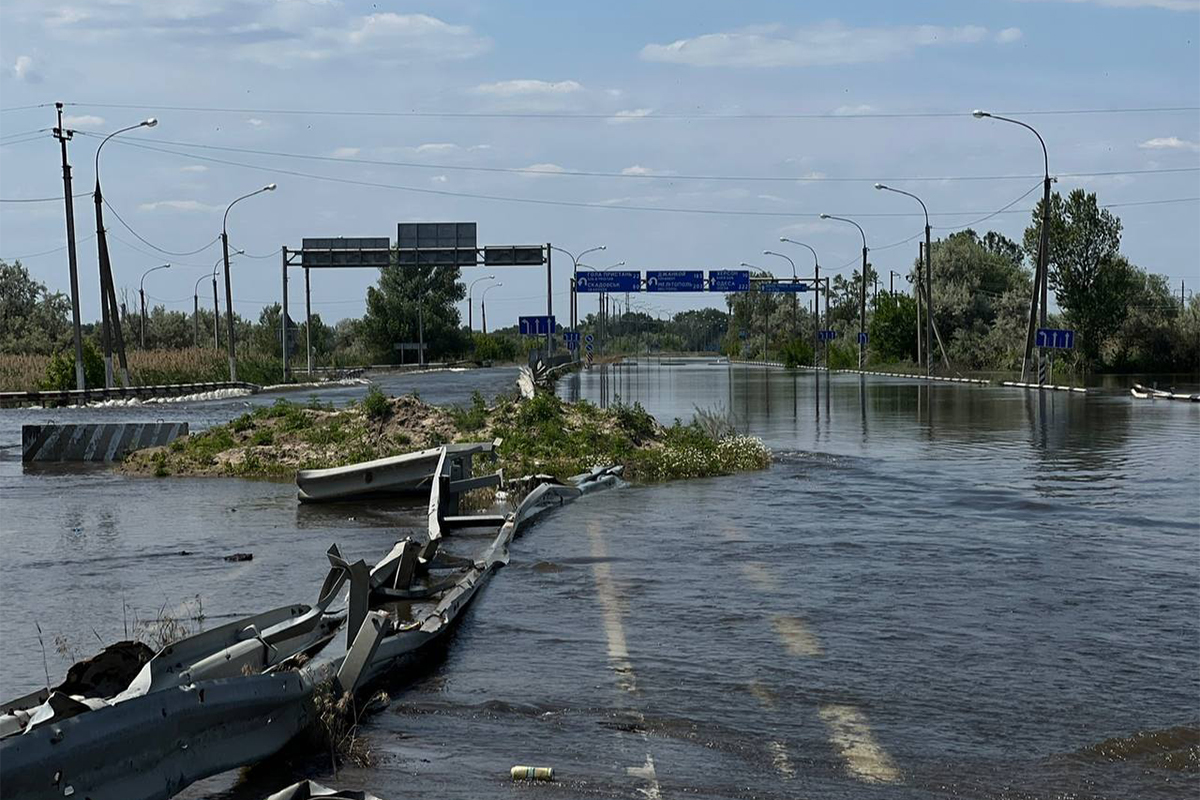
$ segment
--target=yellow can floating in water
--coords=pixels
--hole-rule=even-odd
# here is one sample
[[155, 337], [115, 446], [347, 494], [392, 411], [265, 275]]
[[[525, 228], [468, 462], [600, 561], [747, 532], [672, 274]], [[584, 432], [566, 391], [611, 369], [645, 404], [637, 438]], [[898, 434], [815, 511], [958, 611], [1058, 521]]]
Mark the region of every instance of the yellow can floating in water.
[[512, 780], [539, 780], [550, 781], [554, 780], [554, 771], [552, 767], [519, 766], [511, 767], [510, 773]]

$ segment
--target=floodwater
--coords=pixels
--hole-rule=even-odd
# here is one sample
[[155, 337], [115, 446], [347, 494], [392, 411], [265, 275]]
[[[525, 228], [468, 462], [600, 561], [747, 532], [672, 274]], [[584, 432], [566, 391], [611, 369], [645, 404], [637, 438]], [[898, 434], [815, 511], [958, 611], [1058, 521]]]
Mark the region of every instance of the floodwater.
[[[591, 496], [543, 520], [512, 545], [512, 560], [481, 592], [440, 655], [390, 688], [391, 704], [361, 726], [373, 763], [332, 774], [322, 762], [298, 756], [198, 783], [184, 797], [258, 798], [301, 776], [394, 798], [524, 796], [533, 788], [509, 782], [510, 765], [553, 766], [559, 780], [535, 789], [551, 797], [846, 798], [1191, 798], [1200, 784], [1200, 404], [1135, 400], [1120, 391], [1078, 395], [807, 373], [691, 361], [668, 366], [649, 363], [569, 376], [559, 394], [601, 402], [638, 401], [665, 422], [720, 407], [776, 451], [770, 470], [725, 478], [627, 488]], [[45, 682], [34, 622], [41, 624], [52, 681], [66, 669], [53, 637], [86, 653], [122, 632], [122, 616], [193, 607], [198, 593], [209, 621], [314, 597], [333, 540], [351, 557], [378, 558], [422, 513], [386, 503], [299, 507], [288, 484], [233, 480], [127, 479], [103, 471], [26, 473], [13, 447], [0, 451], [0, 535], [6, 567], [0, 588], [0, 693], [9, 697]], [[488, 396], [508, 386], [511, 370], [393, 378], [389, 392], [417, 388], [427, 401], [465, 402], [476, 385]], [[19, 423], [67, 414], [144, 419], [145, 408], [94, 412], [0, 411], [0, 447], [19, 442]], [[240, 400], [155, 409], [156, 418], [212, 422], [241, 413]], [[254, 551], [252, 562], [226, 563], [221, 555]]]

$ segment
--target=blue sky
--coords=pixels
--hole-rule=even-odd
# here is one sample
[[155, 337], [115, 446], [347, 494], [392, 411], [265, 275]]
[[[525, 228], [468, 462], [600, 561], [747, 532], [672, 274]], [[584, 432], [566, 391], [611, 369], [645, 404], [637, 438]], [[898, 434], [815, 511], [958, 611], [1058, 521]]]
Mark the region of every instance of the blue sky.
[[[977, 106], [999, 112], [1200, 106], [1200, 0], [996, 0], [989, 2], [730, 3], [726, 2], [585, 3], [511, 2], [365, 3], [328, 0], [121, 0], [54, 3], [6, 0], [0, 13], [0, 106], [7, 109], [66, 100], [77, 193], [91, 189], [95, 137], [154, 115], [159, 127], [126, 134], [105, 148], [101, 167], [106, 197], [136, 233], [167, 251], [194, 251], [217, 236], [227, 202], [272, 180], [280, 189], [238, 205], [230, 219], [230, 240], [251, 255], [234, 266], [235, 306], [246, 316], [280, 296], [278, 248], [309, 236], [391, 236], [400, 221], [477, 221], [483, 244], [552, 242], [574, 252], [605, 243], [597, 267], [625, 259], [630, 268], [731, 268], [743, 260], [790, 273], [785, 261], [760, 255], [783, 235], [811, 243], [828, 271], [854, 260], [860, 243], [853, 228], [817, 218], [821, 211], [855, 217], [865, 227], [878, 270], [908, 269], [917, 242], [883, 248], [919, 233], [923, 222], [915, 202], [871, 188], [877, 178], [920, 195], [930, 208], [936, 236], [1001, 208], [1038, 184], [1042, 155], [1033, 135], [1015, 126], [970, 117]], [[1045, 135], [1059, 192], [1082, 185], [1114, 208], [1125, 224], [1123, 249], [1140, 266], [1200, 288], [1198, 202], [1142, 203], [1200, 196], [1200, 112], [1042, 115], [1025, 117]], [[0, 198], [13, 199], [61, 195], [58, 147], [49, 136], [19, 135], [54, 125], [52, 107], [0, 113]], [[39, 280], [66, 291], [67, 266], [64, 245], [62, 203], [0, 203], [0, 257], [20, 257]], [[116, 280], [133, 291], [145, 269], [170, 260], [175, 266], [147, 279], [148, 294], [189, 312], [194, 285], [220, 255], [217, 246], [189, 256], [162, 256], [108, 216]], [[488, 297], [492, 326], [544, 309], [544, 273], [506, 268]], [[374, 272], [363, 270], [314, 274], [314, 308], [327, 320], [359, 315]], [[95, 319], [99, 305], [92, 205], [85, 196], [76, 200], [83, 314]], [[1020, 238], [1037, 190], [1005, 212], [975, 226]], [[651, 311], [700, 307], [718, 298], [657, 295], [640, 300]], [[568, 260], [560, 258], [555, 269], [556, 311], [564, 318]], [[465, 116], [288, 113], [277, 112], [454, 112]], [[543, 201], [535, 204], [436, 194], [430, 191]], [[911, 112], [961, 112], [960, 116], [896, 117]], [[807, 251], [791, 248], [802, 273], [808, 271]], [[292, 316], [303, 314], [294, 282]], [[927, 179], [1021, 175], [987, 180]], [[337, 160], [269, 156], [264, 151]], [[256, 151], [203, 150], [197, 144]]]

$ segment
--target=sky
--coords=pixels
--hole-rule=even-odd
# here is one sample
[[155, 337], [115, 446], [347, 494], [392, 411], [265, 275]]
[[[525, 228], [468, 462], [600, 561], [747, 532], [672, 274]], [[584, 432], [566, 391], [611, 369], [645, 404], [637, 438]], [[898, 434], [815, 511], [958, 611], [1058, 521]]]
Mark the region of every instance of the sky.
[[[59, 146], [51, 136], [55, 101], [65, 101], [75, 193], [83, 318], [100, 314], [92, 186], [98, 137], [154, 116], [160, 124], [124, 133], [104, 147], [101, 166], [106, 212], [115, 281], [135, 296], [143, 272], [166, 262], [173, 266], [145, 278], [150, 302], [189, 312], [197, 286], [204, 305], [225, 209], [232, 200], [273, 181], [279, 188], [238, 203], [227, 223], [232, 247], [235, 309], [249, 318], [281, 295], [280, 247], [298, 247], [305, 236], [396, 236], [397, 222], [475, 221], [481, 244], [553, 244], [574, 254], [604, 244], [583, 262], [599, 268], [624, 260], [630, 269], [730, 269], [745, 261], [790, 276], [788, 261], [761, 252], [772, 248], [793, 257], [799, 275], [811, 274], [812, 256], [780, 236], [807, 242], [818, 252], [824, 273], [850, 273], [860, 256], [859, 232], [820, 213], [852, 217], [864, 227], [876, 269], [908, 272], [925, 221], [916, 200], [872, 188], [877, 179], [919, 195], [928, 206], [936, 238], [967, 224], [1020, 239], [1039, 194], [1043, 155], [1033, 134], [1015, 125], [970, 116], [976, 107], [1018, 116], [1045, 137], [1057, 192], [1084, 187], [1122, 219], [1124, 253], [1145, 269], [1200, 289], [1200, 0], [989, 0], [728, 3], [709, 0], [591, 3], [460, 0], [421, 3], [336, 0], [104, 0], [97, 2], [5, 1], [0, 9], [0, 250], [54, 290], [69, 291]], [[543, 268], [464, 269], [464, 280], [497, 275], [487, 298], [491, 328], [546, 311]], [[377, 272], [365, 269], [313, 272], [313, 308], [328, 322], [361, 314]], [[654, 314], [724, 304], [720, 296], [653, 294], [635, 297], [634, 305]], [[565, 320], [571, 258], [554, 253], [554, 312]], [[290, 314], [303, 316], [302, 275], [292, 279]], [[582, 312], [594, 310], [595, 296], [581, 296]]]

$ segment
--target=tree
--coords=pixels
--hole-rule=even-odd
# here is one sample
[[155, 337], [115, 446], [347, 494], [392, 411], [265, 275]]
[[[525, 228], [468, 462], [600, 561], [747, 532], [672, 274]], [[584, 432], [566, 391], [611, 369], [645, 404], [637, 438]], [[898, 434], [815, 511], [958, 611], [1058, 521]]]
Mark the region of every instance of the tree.
[[0, 352], [18, 354], [47, 354], [53, 352], [71, 337], [70, 302], [65, 294], [49, 291], [45, 285], [31, 278], [28, 271], [19, 261], [10, 265], [0, 259]]
[[[1087, 366], [1098, 364], [1105, 342], [1120, 329], [1128, 315], [1130, 297], [1137, 287], [1136, 269], [1119, 253], [1121, 226], [1120, 219], [1106, 210], [1099, 208], [1095, 194], [1076, 189], [1064, 200], [1057, 192], [1052, 195], [1049, 215], [1047, 260], [1049, 284], [1069, 324], [1077, 331], [1076, 343]], [[1042, 206], [1040, 202], [1033, 212], [1034, 223], [1025, 231], [1024, 242], [1027, 253], [1036, 254]]]
[[455, 304], [466, 297], [466, 288], [459, 280], [460, 271], [457, 267], [401, 266], [381, 267], [378, 287], [369, 287], [367, 294], [367, 312], [362, 322], [366, 339], [379, 354], [396, 361], [400, 360], [401, 352], [395, 349], [396, 344], [404, 342], [419, 342], [418, 313], [424, 316], [424, 338], [427, 359], [436, 359], [460, 354], [468, 349], [467, 333], [460, 328], [460, 316]]
[[887, 293], [880, 296], [871, 319], [869, 330], [872, 357], [883, 363], [892, 363], [904, 361], [916, 361], [917, 351], [916, 324], [916, 301], [908, 295]]

